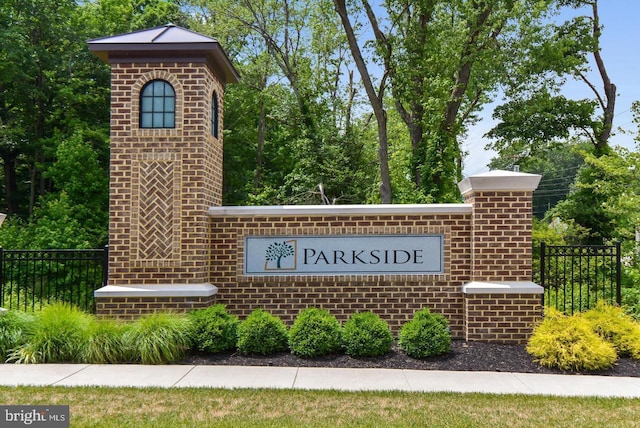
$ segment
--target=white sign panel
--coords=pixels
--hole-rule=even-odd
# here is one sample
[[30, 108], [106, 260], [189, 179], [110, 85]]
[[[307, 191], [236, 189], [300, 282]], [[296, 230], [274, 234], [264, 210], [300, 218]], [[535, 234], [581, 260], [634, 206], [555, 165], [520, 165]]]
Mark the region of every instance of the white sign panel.
[[244, 275], [316, 275], [373, 274], [444, 274], [443, 235], [334, 235], [332, 236], [289, 236], [245, 237]]

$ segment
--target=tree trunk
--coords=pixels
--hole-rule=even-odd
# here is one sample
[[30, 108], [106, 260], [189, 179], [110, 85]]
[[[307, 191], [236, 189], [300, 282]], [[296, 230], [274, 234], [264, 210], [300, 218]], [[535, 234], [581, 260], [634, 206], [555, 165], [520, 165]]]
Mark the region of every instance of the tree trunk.
[[264, 143], [266, 138], [266, 110], [264, 101], [261, 101], [260, 109], [258, 126], [257, 143], [257, 155], [256, 168], [254, 178], [254, 189], [258, 189], [260, 187], [261, 175], [262, 171]]
[[14, 214], [18, 212], [19, 208], [17, 197], [17, 176], [15, 166], [16, 168], [16, 159], [17, 155], [11, 154], [2, 154], [4, 174], [5, 190], [5, 198], [7, 206], [7, 214]]
[[598, 42], [598, 46], [593, 53], [598, 70], [603, 82], [605, 99], [603, 101], [599, 96], [599, 100], [603, 109], [603, 114], [602, 129], [596, 136], [596, 153], [601, 154], [605, 153], [609, 146], [608, 141], [611, 135], [612, 130], [616, 98], [616, 85], [611, 82], [604, 64], [599, 48], [599, 44], [601, 33], [598, 10], [598, 2], [597, 0], [592, 4], [593, 16], [593, 33], [595, 38]]
[[383, 103], [384, 85], [381, 86], [378, 94], [376, 92], [359, 46], [356, 39], [355, 34], [348, 15], [345, 0], [334, 0], [334, 6], [341, 19], [346, 34], [350, 49], [364, 85], [370, 103], [374, 112], [376, 118], [378, 130], [378, 154], [380, 166], [381, 182], [379, 190], [382, 203], [392, 203], [392, 192], [388, 161], [388, 144], [387, 117]]

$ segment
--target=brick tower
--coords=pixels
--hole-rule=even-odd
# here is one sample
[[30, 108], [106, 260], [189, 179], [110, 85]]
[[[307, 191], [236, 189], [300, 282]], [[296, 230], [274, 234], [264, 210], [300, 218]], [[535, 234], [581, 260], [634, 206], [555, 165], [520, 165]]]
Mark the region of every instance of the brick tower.
[[223, 98], [226, 84], [238, 81], [239, 76], [224, 51], [215, 39], [170, 24], [162, 27], [88, 41], [89, 50], [111, 66], [111, 135], [109, 258], [108, 286], [96, 291], [97, 313], [125, 318], [161, 309], [186, 310], [211, 304], [217, 288], [209, 283], [211, 241], [207, 212], [210, 207], [221, 205], [222, 185]]

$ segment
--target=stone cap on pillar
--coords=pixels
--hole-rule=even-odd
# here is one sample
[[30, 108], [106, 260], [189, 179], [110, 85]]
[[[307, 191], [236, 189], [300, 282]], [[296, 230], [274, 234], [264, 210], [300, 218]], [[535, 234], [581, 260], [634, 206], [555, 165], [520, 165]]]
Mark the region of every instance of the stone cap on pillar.
[[541, 179], [542, 175], [500, 170], [495, 170], [484, 173], [468, 177], [462, 180], [458, 185], [462, 195], [480, 191], [532, 191], [536, 189]]

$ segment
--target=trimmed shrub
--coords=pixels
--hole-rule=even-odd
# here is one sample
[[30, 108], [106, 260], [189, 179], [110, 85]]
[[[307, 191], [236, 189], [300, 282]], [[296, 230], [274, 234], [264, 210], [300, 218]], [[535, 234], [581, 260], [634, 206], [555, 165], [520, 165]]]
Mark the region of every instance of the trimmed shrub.
[[535, 327], [526, 349], [535, 359], [540, 364], [548, 367], [571, 371], [587, 371], [608, 369], [613, 366], [617, 359], [617, 355], [614, 346], [607, 342], [593, 331], [588, 320], [581, 316], [575, 315], [570, 317], [562, 315], [552, 308], [547, 308], [548, 315], [539, 325]]
[[217, 353], [235, 349], [237, 341], [237, 331], [239, 323], [239, 319], [235, 316], [229, 314], [224, 304], [216, 304], [216, 305], [203, 309], [193, 311], [189, 314], [193, 325], [192, 337], [193, 347], [200, 352]]
[[33, 321], [33, 314], [12, 310], [0, 315], [0, 362], [4, 362], [8, 357], [10, 352], [16, 348], [24, 344], [26, 340], [26, 333]]
[[630, 356], [635, 359], [640, 359], [640, 325], [629, 315], [622, 308], [610, 305], [603, 302], [599, 302], [596, 307], [582, 314], [582, 315], [589, 323], [593, 331], [608, 342], [612, 343], [620, 356]]
[[346, 355], [365, 357], [380, 356], [386, 354], [390, 350], [393, 343], [393, 336], [388, 324], [376, 314], [371, 312], [364, 312], [353, 314], [343, 327], [342, 342]]
[[326, 310], [317, 308], [307, 308], [299, 313], [294, 322], [289, 333], [289, 346], [293, 354], [303, 357], [313, 357], [325, 355], [340, 351], [342, 342], [342, 329], [337, 319]]
[[450, 352], [451, 348], [451, 335], [448, 326], [448, 322], [444, 316], [431, 313], [427, 307], [415, 313], [413, 320], [403, 325], [399, 335], [399, 346], [406, 354], [414, 358], [422, 358], [444, 354]]
[[287, 350], [287, 329], [281, 319], [267, 312], [260, 309], [256, 309], [249, 314], [245, 320], [240, 323], [237, 329], [237, 347], [238, 351], [245, 355], [254, 354], [266, 355]]
[[169, 313], [156, 313], [138, 319], [127, 326], [123, 336], [124, 345], [130, 353], [132, 362], [139, 362], [143, 364], [159, 364], [173, 362], [182, 359], [191, 347], [191, 322], [187, 316]]

